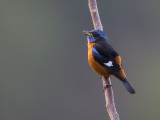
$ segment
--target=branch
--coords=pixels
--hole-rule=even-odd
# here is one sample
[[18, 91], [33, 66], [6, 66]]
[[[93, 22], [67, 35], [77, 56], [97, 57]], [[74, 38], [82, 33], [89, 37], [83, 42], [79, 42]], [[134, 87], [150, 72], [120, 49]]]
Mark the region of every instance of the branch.
[[[111, 120], [119, 120], [119, 116], [116, 109], [114, 99], [114, 95], [113, 91], [112, 86], [109, 87], [105, 89], [104, 90], [105, 97], [106, 103], [106, 108], [108, 112], [110, 119]], [[92, 19], [94, 27], [94, 29], [97, 29], [103, 31], [103, 27], [100, 19], [98, 10], [96, 0], [88, 0], [88, 3]], [[101, 79], [102, 77], [102, 82], [103, 86], [110, 85], [111, 85], [111, 80], [110, 77], [108, 77], [102, 76]]]
[[97, 4], [96, 0], [88, 0], [88, 3], [91, 15], [94, 27], [94, 29], [97, 29], [103, 31], [103, 28], [100, 18], [97, 6]]
[[[111, 86], [106, 89], [104, 91], [106, 103], [106, 108], [108, 112], [109, 116], [111, 120], [121, 120], [119, 118], [119, 114], [118, 114], [115, 106], [114, 95], [112, 86]], [[110, 85], [111, 85], [111, 81], [110, 77], [106, 77], [102, 76], [102, 82], [103, 86]]]

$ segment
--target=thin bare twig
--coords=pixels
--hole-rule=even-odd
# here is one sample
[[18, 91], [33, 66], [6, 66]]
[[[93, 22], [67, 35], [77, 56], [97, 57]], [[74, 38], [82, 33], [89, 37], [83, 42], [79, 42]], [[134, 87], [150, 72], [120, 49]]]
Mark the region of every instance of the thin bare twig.
[[[110, 119], [111, 120], [119, 120], [119, 114], [117, 112], [115, 105], [114, 99], [114, 95], [112, 86], [109, 87], [104, 90], [104, 91], [106, 103], [106, 108], [108, 112]], [[103, 27], [100, 19], [98, 10], [97, 5], [97, 4], [96, 0], [88, 0], [88, 3], [92, 19], [94, 27], [94, 29], [100, 30], [103, 31]], [[110, 77], [108, 77], [102, 76], [102, 82], [103, 86], [110, 85], [111, 85], [111, 81]]]
[[103, 31], [103, 28], [100, 18], [97, 6], [97, 4], [96, 0], [88, 0], [88, 3], [91, 15], [94, 27], [94, 29], [97, 29]]

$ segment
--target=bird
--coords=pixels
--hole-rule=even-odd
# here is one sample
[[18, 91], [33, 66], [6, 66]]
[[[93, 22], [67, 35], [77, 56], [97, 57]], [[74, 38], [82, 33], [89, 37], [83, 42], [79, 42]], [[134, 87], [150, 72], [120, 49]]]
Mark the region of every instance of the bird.
[[101, 76], [105, 76], [108, 77], [112, 75], [119, 79], [123, 84], [129, 93], [134, 94], [135, 92], [134, 88], [131, 85], [128, 81], [125, 73], [122, 66], [121, 59], [120, 55], [115, 51], [113, 47], [109, 44], [107, 36], [100, 30], [93, 30], [89, 31], [83, 30], [84, 34], [87, 35], [88, 47], [88, 60], [89, 64], [93, 70], [94, 71]]

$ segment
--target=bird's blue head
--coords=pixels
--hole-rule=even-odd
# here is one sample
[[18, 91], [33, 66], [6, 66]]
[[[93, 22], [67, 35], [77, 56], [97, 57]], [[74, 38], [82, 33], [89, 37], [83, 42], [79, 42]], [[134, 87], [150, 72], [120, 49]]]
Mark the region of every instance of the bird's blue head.
[[102, 41], [106, 41], [107, 43], [108, 39], [107, 36], [100, 30], [92, 30], [90, 31], [83, 31], [86, 36], [87, 34], [87, 38], [88, 42], [93, 42]]

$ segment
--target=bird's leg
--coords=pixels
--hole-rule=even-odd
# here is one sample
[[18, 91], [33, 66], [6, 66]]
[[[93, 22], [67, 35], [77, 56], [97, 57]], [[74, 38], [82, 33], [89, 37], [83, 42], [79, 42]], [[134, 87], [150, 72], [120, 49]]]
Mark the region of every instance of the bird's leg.
[[104, 90], [111, 87], [113, 85], [106, 84], [101, 86], [103, 87], [103, 91]]
[[102, 85], [103, 89], [104, 90], [111, 87], [112, 85], [105, 84], [107, 85]]
[[[107, 81], [103, 82], [102, 89], [103, 87], [103, 91], [104, 90], [111, 87], [112, 85], [108, 82], [110, 81]], [[101, 78], [103, 77], [101, 76], [100, 76]], [[106, 78], [108, 78], [107, 76]]]

